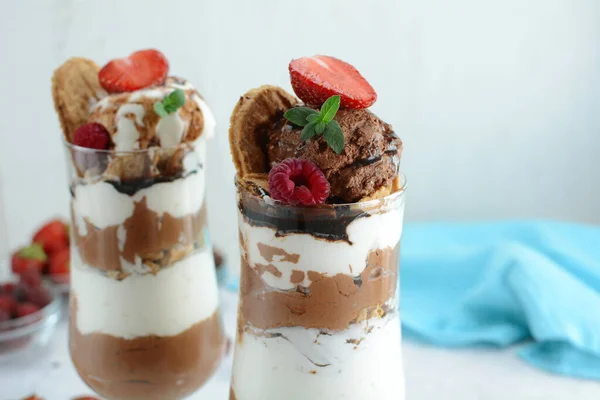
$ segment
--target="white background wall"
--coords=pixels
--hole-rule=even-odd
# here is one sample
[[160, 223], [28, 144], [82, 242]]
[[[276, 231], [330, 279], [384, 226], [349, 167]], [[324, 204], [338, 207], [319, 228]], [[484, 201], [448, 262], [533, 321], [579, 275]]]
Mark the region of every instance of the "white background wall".
[[368, 78], [380, 96], [373, 110], [394, 126], [406, 143], [403, 166], [409, 178], [408, 218], [412, 220], [544, 217], [600, 223], [600, 2], [596, 0], [427, 0], [423, 1], [365, 0], [261, 0], [245, 1], [223, 0], [112, 0], [94, 1], [72, 0], [0, 0], [0, 165], [11, 246], [24, 242], [37, 224], [52, 214], [67, 215], [68, 194], [59, 126], [51, 101], [50, 82], [52, 70], [70, 56], [86, 56], [103, 65], [107, 60], [146, 47], [158, 47], [168, 56], [174, 73], [191, 79], [211, 104], [219, 121], [219, 136], [212, 144], [209, 200], [213, 239], [234, 254], [237, 240], [231, 164], [226, 133], [229, 113], [240, 95], [250, 88], [268, 82], [289, 88], [287, 64], [291, 58], [318, 53], [334, 55], [353, 63]]

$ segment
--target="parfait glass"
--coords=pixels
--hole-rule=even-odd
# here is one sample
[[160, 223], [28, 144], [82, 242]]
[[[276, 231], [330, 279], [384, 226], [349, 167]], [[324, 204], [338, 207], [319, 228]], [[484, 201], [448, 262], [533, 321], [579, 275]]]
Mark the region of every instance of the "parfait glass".
[[[4, 260], [9, 260], [9, 255], [8, 234], [7, 223], [5, 211], [5, 207], [3, 185], [3, 181], [2, 170], [0, 170], [0, 257]], [[10, 274], [10, 268], [7, 267], [5, 270], [0, 269], [0, 279], [6, 279]]]
[[366, 400], [403, 400], [405, 395], [401, 346], [400, 314], [398, 305], [399, 251], [404, 209], [404, 181], [399, 190], [384, 198], [352, 204], [328, 204], [310, 207], [285, 205], [263, 195], [259, 187], [236, 180], [241, 254], [240, 298], [230, 400]]
[[206, 143], [202, 136], [198, 141], [169, 148], [154, 148], [125, 152], [88, 149], [65, 143], [70, 175], [72, 238], [70, 311], [70, 354], [78, 374], [95, 392], [111, 400], [154, 399], [167, 400], [183, 398], [201, 387], [217, 368], [224, 352], [225, 340], [218, 310], [218, 292], [213, 255], [208, 235], [205, 189]]

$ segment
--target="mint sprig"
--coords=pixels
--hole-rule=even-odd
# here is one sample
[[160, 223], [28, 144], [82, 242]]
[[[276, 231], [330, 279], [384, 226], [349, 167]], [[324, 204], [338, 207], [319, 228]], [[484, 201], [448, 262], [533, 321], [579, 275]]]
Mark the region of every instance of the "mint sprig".
[[186, 100], [185, 93], [182, 89], [176, 89], [168, 95], [161, 101], [155, 103], [154, 108], [155, 112], [161, 117], [165, 117], [170, 114], [176, 111], [184, 105]]
[[343, 150], [345, 142], [343, 132], [339, 124], [334, 118], [340, 106], [340, 95], [334, 95], [327, 99], [319, 111], [306, 107], [296, 107], [289, 110], [284, 114], [284, 118], [294, 124], [303, 128], [301, 135], [301, 140], [308, 140], [318, 135], [322, 135], [328, 144], [337, 154], [341, 154]]

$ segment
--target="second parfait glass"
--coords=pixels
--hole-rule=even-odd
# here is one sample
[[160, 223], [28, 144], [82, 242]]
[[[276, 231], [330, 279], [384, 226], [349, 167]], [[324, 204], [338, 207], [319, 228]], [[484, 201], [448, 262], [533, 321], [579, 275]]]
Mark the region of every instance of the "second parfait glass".
[[239, 233], [241, 249], [240, 299], [230, 400], [366, 400], [403, 400], [404, 392], [398, 288], [399, 251], [404, 209], [404, 181], [398, 191], [384, 198], [351, 204], [330, 204], [308, 207], [286, 205], [265, 196], [260, 187], [238, 180]]
[[70, 351], [72, 360], [80, 376], [97, 393], [111, 400], [126, 399], [181, 399], [200, 388], [216, 369], [223, 354], [225, 341], [218, 310], [218, 293], [212, 249], [208, 238], [205, 190], [206, 141], [202, 137], [197, 142], [170, 148], [157, 148], [127, 152], [93, 150], [66, 144], [71, 175], [72, 249], [70, 315]]

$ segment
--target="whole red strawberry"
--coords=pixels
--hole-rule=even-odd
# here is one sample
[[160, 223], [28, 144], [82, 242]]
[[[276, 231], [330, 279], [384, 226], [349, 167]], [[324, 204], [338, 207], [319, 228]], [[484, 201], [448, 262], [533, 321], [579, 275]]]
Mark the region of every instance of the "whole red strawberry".
[[33, 242], [42, 245], [45, 252], [50, 255], [57, 251], [61, 250], [68, 246], [69, 244], [68, 225], [60, 220], [56, 219], [50, 221], [40, 228], [33, 236]]
[[28, 302], [24, 302], [26, 303], [21, 303], [17, 304], [16, 308], [15, 315], [17, 318], [22, 317], [33, 314], [41, 309], [40, 307], [35, 304]]
[[73, 144], [78, 146], [92, 149], [103, 150], [108, 149], [110, 142], [110, 137], [109, 133], [105, 127], [98, 123], [88, 123], [79, 127], [75, 132], [73, 136]]
[[324, 203], [329, 195], [330, 191], [330, 186], [323, 173], [312, 161], [303, 159], [292, 158], [288, 158], [272, 168], [269, 174], [269, 186], [270, 194], [273, 199], [281, 201], [288, 204], [315, 205]]
[[169, 65], [165, 56], [159, 51], [151, 49], [136, 52], [127, 57], [119, 59], [112, 60], [101, 69], [99, 73], [99, 80], [104, 89], [110, 93], [130, 92], [147, 87], [164, 83], [169, 70]]
[[291, 83], [294, 91], [299, 98], [309, 105], [320, 106], [330, 97], [334, 95], [340, 95], [341, 101], [341, 108], [354, 109], [368, 108], [377, 100], [377, 94], [372, 87], [352, 65], [333, 57], [321, 55], [305, 57], [290, 61], [289, 68]]
[[49, 273], [52, 280], [57, 283], [64, 283], [68, 282], [69, 278], [70, 266], [70, 249], [67, 247], [57, 252], [50, 257], [49, 264]]
[[16, 274], [22, 274], [28, 271], [32, 271], [36, 273], [41, 274], [43, 270], [47, 257], [42, 246], [34, 243], [34, 244], [23, 248], [12, 254], [11, 263], [12, 272]]

